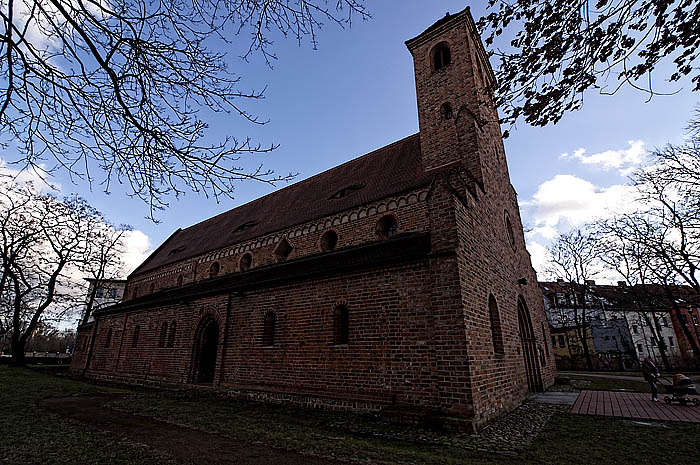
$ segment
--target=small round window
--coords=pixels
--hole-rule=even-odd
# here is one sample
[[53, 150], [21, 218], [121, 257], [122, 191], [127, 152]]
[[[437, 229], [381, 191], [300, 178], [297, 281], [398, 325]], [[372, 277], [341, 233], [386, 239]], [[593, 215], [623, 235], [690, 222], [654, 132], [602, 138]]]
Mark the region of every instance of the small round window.
[[387, 239], [394, 237], [398, 232], [398, 224], [396, 218], [392, 215], [387, 215], [382, 217], [377, 224], [377, 234], [381, 237]]
[[511, 220], [510, 221], [509, 215], [507, 211], [505, 211], [504, 214], [504, 218], [507, 235], [508, 240], [512, 248], [514, 249], [516, 248], [516, 244], [514, 232]]
[[330, 231], [325, 232], [321, 238], [321, 249], [324, 251], [330, 251], [334, 250], [337, 246], [338, 242], [338, 236], [336, 232], [332, 230], [328, 230]]
[[249, 253], [245, 253], [241, 258], [239, 264], [239, 270], [242, 272], [246, 271], [250, 269], [252, 265], [252, 255]]

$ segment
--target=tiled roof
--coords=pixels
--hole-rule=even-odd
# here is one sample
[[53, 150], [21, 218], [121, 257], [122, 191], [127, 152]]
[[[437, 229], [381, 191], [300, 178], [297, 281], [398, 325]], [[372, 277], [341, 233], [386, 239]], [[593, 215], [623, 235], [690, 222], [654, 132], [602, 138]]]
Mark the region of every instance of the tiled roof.
[[[647, 311], [654, 309], [665, 311], [673, 306], [662, 286], [656, 285], [643, 285], [639, 284], [632, 286], [609, 285], [601, 284], [588, 286], [587, 293], [624, 307], [638, 308], [638, 301], [642, 301], [643, 307]], [[671, 287], [671, 295], [681, 307], [689, 305], [700, 305], [700, 297], [688, 286], [682, 286]], [[570, 286], [578, 292], [583, 287], [578, 284], [565, 282], [561, 283], [548, 281], [540, 281], [539, 285], [544, 295], [560, 292], [565, 292]]]
[[421, 160], [420, 135], [416, 134], [402, 140], [333, 168], [303, 181], [294, 184], [197, 224], [176, 232], [133, 272], [132, 276], [166, 265], [307, 222], [409, 190], [429, 183], [431, 178], [425, 174]]
[[248, 271], [205, 280], [175, 288], [166, 289], [95, 311], [95, 316], [144, 308], [192, 299], [201, 296], [233, 292], [242, 292], [257, 288], [280, 284], [288, 281], [344, 273], [370, 267], [409, 262], [424, 259], [431, 252], [430, 237], [429, 233], [404, 233], [387, 240], [347, 248], [281, 263], [265, 266]]

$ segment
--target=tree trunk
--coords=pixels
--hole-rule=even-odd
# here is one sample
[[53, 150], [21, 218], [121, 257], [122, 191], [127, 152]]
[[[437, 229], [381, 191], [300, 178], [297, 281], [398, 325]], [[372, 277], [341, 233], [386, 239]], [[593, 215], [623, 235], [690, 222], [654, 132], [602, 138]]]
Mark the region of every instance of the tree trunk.
[[22, 367], [26, 366], [25, 349], [26, 341], [25, 341], [18, 337], [16, 339], [13, 334], [11, 342], [11, 347], [12, 355], [10, 365], [17, 367]]

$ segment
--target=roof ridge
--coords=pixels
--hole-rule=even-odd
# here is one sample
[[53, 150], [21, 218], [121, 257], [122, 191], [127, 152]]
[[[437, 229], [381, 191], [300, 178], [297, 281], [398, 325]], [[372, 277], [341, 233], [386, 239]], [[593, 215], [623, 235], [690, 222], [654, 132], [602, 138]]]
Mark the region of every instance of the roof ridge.
[[262, 196], [235, 207], [229, 209], [205, 220], [195, 223], [181, 230], [186, 231], [191, 228], [199, 225], [205, 223], [212, 221], [237, 209], [252, 203], [257, 202], [278, 194], [289, 189], [310, 181], [320, 176], [337, 170], [350, 164], [366, 158], [379, 152], [388, 149], [404, 142], [412, 138], [420, 136], [420, 133], [415, 133], [401, 139], [347, 161], [326, 170], [322, 171], [302, 180], [293, 183]]

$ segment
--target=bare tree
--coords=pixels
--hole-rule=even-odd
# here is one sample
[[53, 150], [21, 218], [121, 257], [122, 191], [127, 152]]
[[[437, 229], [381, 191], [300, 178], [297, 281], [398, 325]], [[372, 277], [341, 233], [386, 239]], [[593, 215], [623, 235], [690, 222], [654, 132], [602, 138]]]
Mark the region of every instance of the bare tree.
[[[636, 172], [633, 177], [633, 183], [637, 187], [639, 210], [633, 213], [619, 216], [599, 225], [606, 247], [603, 259], [606, 264], [614, 269], [629, 283], [633, 284], [639, 302], [656, 302], [671, 309], [677, 318], [694, 354], [695, 360], [700, 360], [700, 348], [681, 313], [679, 302], [700, 296], [700, 135], [693, 129], [699, 126], [697, 116], [689, 126], [691, 138], [683, 145], [669, 145], [652, 153], [650, 165]], [[665, 353], [665, 342], [656, 334], [661, 354], [667, 367], [669, 366]], [[654, 321], [650, 328], [659, 328], [658, 321]]]
[[561, 234], [549, 248], [550, 260], [550, 273], [565, 280], [565, 293], [573, 311], [573, 320], [578, 338], [581, 342], [588, 369], [594, 370], [591, 352], [588, 344], [589, 322], [588, 308], [589, 296], [589, 282], [595, 278], [599, 271], [599, 250], [597, 246], [597, 238], [593, 232], [585, 229], [578, 229], [567, 233]]
[[107, 281], [123, 277], [124, 271], [122, 257], [125, 251], [123, 241], [125, 233], [130, 230], [129, 226], [124, 225], [117, 227], [105, 222], [100, 219], [91, 222], [92, 229], [91, 234], [94, 239], [87, 244], [88, 249], [87, 254], [91, 259], [85, 263], [84, 269], [92, 284], [82, 319], [81, 324], [88, 323], [94, 307], [97, 292]]
[[256, 124], [266, 123], [245, 109], [245, 101], [263, 98], [263, 91], [242, 89], [241, 75], [232, 72], [225, 50], [233, 47], [231, 39], [251, 35], [239, 52], [245, 60], [258, 51], [268, 63], [275, 57], [271, 48], [273, 36], [292, 37], [300, 41], [308, 37], [315, 46], [319, 29], [324, 19], [342, 26], [358, 15], [364, 20], [370, 16], [359, 0], [328, 1], [284, 0], [213, 0], [195, 1], [163, 0], [155, 3], [147, 0], [6, 0], [0, 10], [0, 143], [13, 146], [20, 154], [19, 165], [40, 172], [66, 171], [73, 179], [100, 183], [107, 192], [115, 181], [126, 185], [129, 193], [148, 202], [151, 214], [167, 205], [167, 196], [193, 190], [215, 196], [231, 195], [236, 181], [246, 179], [274, 182], [291, 176], [277, 176], [260, 166], [248, 171], [239, 165], [240, 155], [265, 153], [275, 145], [261, 146], [243, 135], [214, 140], [209, 137], [207, 119], [216, 113], [237, 115], [245, 122]]
[[18, 185], [8, 181], [0, 181], [0, 283], [2, 291], [2, 307], [9, 310], [11, 321], [11, 344], [13, 365], [23, 365], [25, 346], [41, 323], [47, 323], [53, 319], [59, 320], [82, 305], [84, 301], [84, 292], [81, 285], [83, 274], [87, 269], [95, 268], [95, 262], [101, 259], [95, 245], [100, 239], [97, 225], [105, 222], [100, 214], [82, 199], [74, 196], [61, 201], [50, 195], [38, 193], [29, 185]]
[[488, 0], [490, 12], [479, 21], [489, 46], [498, 36], [504, 36], [508, 42], [492, 52], [499, 60], [497, 93], [503, 120], [513, 123], [522, 117], [530, 125], [542, 126], [559, 121], [564, 114], [582, 107], [585, 93], [591, 91], [614, 95], [622, 86], [628, 86], [652, 96], [664, 92], [657, 89], [653, 76], [660, 62], [672, 62], [671, 69], [663, 78], [673, 83], [688, 80], [694, 92], [700, 90], [700, 77], [697, 51], [700, 44], [700, 3], [696, 0], [661, 1], [657, 0], [580, 0], [562, 1], [540, 0]]

